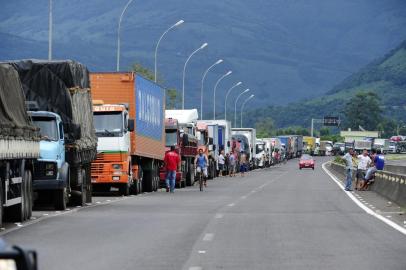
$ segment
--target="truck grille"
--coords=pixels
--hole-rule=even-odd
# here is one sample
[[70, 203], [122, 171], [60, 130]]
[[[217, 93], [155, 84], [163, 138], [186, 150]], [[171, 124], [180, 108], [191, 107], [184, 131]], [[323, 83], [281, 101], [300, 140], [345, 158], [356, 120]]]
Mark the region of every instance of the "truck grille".
[[126, 159], [128, 155], [127, 153], [98, 153], [95, 161], [93, 161], [97, 163], [100, 162], [119, 162]]
[[35, 161], [34, 164], [34, 170], [33, 179], [56, 179], [57, 175], [57, 164], [54, 162]]
[[106, 164], [100, 163], [92, 163], [91, 167], [91, 171], [92, 175], [98, 174], [102, 174], [104, 171], [104, 165]]

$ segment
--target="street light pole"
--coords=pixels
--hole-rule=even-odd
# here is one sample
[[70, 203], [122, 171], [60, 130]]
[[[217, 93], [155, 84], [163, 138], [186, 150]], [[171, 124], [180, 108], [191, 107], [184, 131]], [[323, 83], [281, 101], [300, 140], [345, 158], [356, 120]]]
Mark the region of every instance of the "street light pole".
[[216, 120], [216, 109], [215, 111], [216, 103], [216, 91], [217, 87], [221, 80], [223, 80], [223, 79], [233, 73], [231, 72], [233, 71], [228, 71], [228, 72], [219, 78], [216, 83], [214, 87], [214, 91], [213, 104], [213, 119]]
[[201, 82], [201, 87], [200, 110], [200, 118], [202, 121], [203, 113], [203, 97], [204, 81], [207, 74], [213, 67], [223, 62], [223, 61], [224, 60], [220, 59], [217, 61], [206, 70], [203, 75]]
[[161, 36], [158, 41], [155, 49], [154, 64], [154, 78], [155, 84], [157, 81], [157, 53], [158, 47], [163, 37], [172, 29], [184, 23], [184, 20], [179, 20], [178, 22], [174, 24], [165, 31]]
[[249, 89], [247, 89], [245, 90], [239, 94], [237, 98], [236, 99], [235, 103], [234, 118], [234, 125], [236, 128], [237, 124], [236, 126], [237, 116], [237, 104], [239, 99], [243, 94], [248, 92], [249, 91], [251, 90]]
[[183, 72], [182, 92], [182, 110], [184, 110], [184, 103], [185, 95], [184, 97], [185, 91], [185, 76], [186, 68], [187, 64], [193, 55], [207, 46], [208, 46], [208, 43], [203, 43], [199, 48], [192, 52], [188, 58], [187, 59], [184, 65]]
[[123, 16], [126, 10], [133, 0], [129, 0], [126, 5], [122, 11], [121, 15], [120, 15], [118, 24], [117, 41], [117, 64], [116, 69], [117, 73], [119, 71], [120, 63], [120, 36], [121, 24]]
[[255, 96], [253, 93], [251, 96], [244, 101], [241, 107], [241, 111], [240, 124], [240, 128], [242, 128], [243, 118], [243, 111], [245, 104]]
[[232, 90], [236, 87], [242, 84], [242, 82], [240, 81], [234, 85], [230, 88], [228, 90], [226, 93], [225, 100], [224, 104], [225, 120], [227, 120], [227, 99]]
[[53, 23], [52, 6], [53, 0], [49, 0], [49, 33], [48, 50], [48, 59], [49, 61], [52, 60], [52, 43], [53, 27]]

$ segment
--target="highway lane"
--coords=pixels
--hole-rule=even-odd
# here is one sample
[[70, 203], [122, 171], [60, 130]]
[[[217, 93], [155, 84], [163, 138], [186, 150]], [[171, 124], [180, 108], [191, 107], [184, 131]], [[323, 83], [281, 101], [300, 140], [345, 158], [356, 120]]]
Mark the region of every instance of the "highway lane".
[[218, 179], [209, 182], [209, 187], [202, 193], [195, 187], [178, 190], [173, 194], [160, 192], [131, 197], [45, 219], [39, 222], [4, 235], [7, 241], [38, 250], [41, 269], [241, 269], [406, 269], [406, 236], [366, 213], [355, 205], [322, 170], [319, 158], [316, 170], [298, 170], [297, 161], [293, 160], [284, 165], [264, 170], [257, 170], [244, 177]]

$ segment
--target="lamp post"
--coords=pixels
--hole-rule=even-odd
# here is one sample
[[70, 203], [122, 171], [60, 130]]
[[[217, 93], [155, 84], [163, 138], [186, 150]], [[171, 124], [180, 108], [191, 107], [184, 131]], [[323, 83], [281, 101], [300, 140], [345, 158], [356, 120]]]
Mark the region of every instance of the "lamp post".
[[203, 43], [199, 48], [192, 52], [188, 58], [187, 59], [184, 65], [183, 72], [182, 92], [182, 110], [184, 110], [184, 103], [185, 85], [185, 76], [186, 68], [187, 64], [193, 55], [207, 46], [208, 46], [208, 43]]
[[234, 85], [230, 88], [228, 90], [226, 93], [224, 105], [225, 111], [224, 109], [225, 115], [225, 120], [227, 120], [227, 99], [232, 90], [236, 87], [242, 84], [242, 82], [240, 81]]
[[217, 61], [206, 70], [203, 75], [201, 82], [201, 87], [200, 110], [200, 118], [202, 121], [203, 111], [203, 95], [204, 81], [207, 74], [213, 67], [223, 62], [223, 61], [224, 60], [220, 59]]
[[241, 107], [241, 111], [240, 124], [240, 128], [242, 128], [243, 118], [243, 111], [245, 104], [255, 96], [253, 93], [251, 96], [244, 101]]
[[154, 64], [154, 78], [155, 84], [157, 81], [157, 51], [160, 43], [163, 37], [172, 29], [184, 23], [184, 20], [179, 20], [178, 22], [174, 24], [165, 31], [161, 36], [158, 41], [155, 49]]
[[248, 92], [249, 91], [251, 90], [249, 89], [247, 89], [245, 90], [239, 94], [237, 98], [236, 99], [235, 103], [234, 118], [234, 124], [235, 128], [237, 126], [236, 124], [237, 112], [236, 114], [237, 108], [237, 104], [239, 99], [243, 94]]
[[120, 63], [120, 36], [121, 24], [123, 16], [126, 10], [133, 0], [129, 0], [123, 10], [119, 18], [118, 26], [117, 41], [117, 65], [116, 69], [117, 73], [119, 71]]
[[233, 71], [228, 71], [228, 72], [221, 76], [217, 81], [214, 87], [214, 90], [213, 105], [214, 103], [213, 108], [213, 118], [215, 121], [216, 117], [216, 112], [215, 108], [216, 102], [216, 91], [217, 87], [221, 80], [223, 80], [223, 79], [233, 73], [231, 72]]

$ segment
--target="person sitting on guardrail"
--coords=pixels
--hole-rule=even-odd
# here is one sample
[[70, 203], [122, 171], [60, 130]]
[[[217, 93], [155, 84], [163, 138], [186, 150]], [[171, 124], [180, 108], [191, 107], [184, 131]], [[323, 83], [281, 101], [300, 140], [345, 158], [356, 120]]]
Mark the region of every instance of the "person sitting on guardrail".
[[356, 176], [356, 179], [355, 190], [361, 189], [364, 185], [364, 177], [368, 168], [372, 162], [372, 161], [368, 154], [368, 150], [366, 149], [364, 149], [362, 155], [358, 155], [357, 157], [358, 161]]
[[382, 154], [380, 149], [378, 149], [376, 154], [373, 160], [374, 166], [373, 166], [368, 169], [366, 174], [364, 178], [364, 184], [362, 188], [364, 190], [366, 190], [369, 184], [370, 184], [374, 181], [373, 179], [376, 172], [377, 171], [382, 170], [384, 169], [385, 159], [384, 155]]
[[346, 165], [345, 167], [346, 175], [345, 191], [352, 191], [351, 186], [352, 188], [352, 177], [353, 165], [353, 161], [352, 159], [354, 155], [354, 150], [351, 148], [349, 148], [348, 152], [341, 158], [345, 161]]

